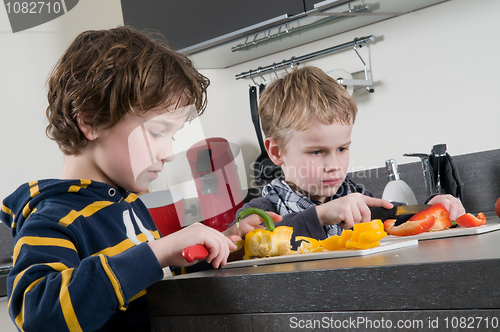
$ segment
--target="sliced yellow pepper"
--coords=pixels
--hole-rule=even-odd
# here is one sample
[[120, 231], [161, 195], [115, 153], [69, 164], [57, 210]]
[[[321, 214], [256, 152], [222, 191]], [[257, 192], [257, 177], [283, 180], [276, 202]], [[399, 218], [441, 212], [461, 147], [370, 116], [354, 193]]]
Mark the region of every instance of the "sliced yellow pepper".
[[333, 235], [335, 236], [331, 236], [321, 242], [321, 247], [323, 247], [325, 249], [330, 251], [337, 250], [345, 249], [345, 246], [339, 245], [340, 237], [339, 235]]
[[353, 231], [351, 230], [343, 230], [340, 236], [340, 238], [338, 244], [340, 246], [345, 248], [346, 247], [346, 243], [352, 236]]
[[294, 239], [297, 241], [303, 240], [297, 251], [299, 253], [305, 253], [320, 252], [324, 250], [321, 244], [323, 242], [316, 239], [308, 237], [300, 236], [299, 236]]
[[295, 241], [299, 241], [301, 240], [306, 241], [310, 244], [309, 249], [313, 249], [317, 248], [321, 246], [321, 241], [318, 240], [313, 238], [303, 236], [299, 236], [295, 238]]
[[355, 224], [353, 228], [354, 230], [352, 236], [350, 240], [353, 241], [359, 241], [359, 238], [360, 234], [368, 231], [377, 230], [384, 230], [384, 226], [381, 220], [377, 219], [370, 222], [362, 223]]
[[297, 251], [301, 253], [319, 252], [325, 250], [329, 251], [347, 249], [368, 249], [376, 247], [380, 245], [380, 240], [387, 235], [384, 230], [383, 223], [379, 220], [374, 220], [367, 223], [354, 224], [354, 230], [343, 230], [340, 236], [336, 235], [330, 237], [324, 240], [320, 241], [309, 237], [299, 236], [294, 239], [297, 241], [303, 241]]
[[359, 243], [365, 244], [370, 243], [374, 243], [379, 241], [387, 235], [387, 233], [383, 230], [370, 230], [372, 231], [367, 231], [360, 234], [359, 237]]
[[380, 245], [379, 239], [380, 240], [388, 234], [384, 231], [384, 226], [381, 220], [377, 219], [367, 223], [363, 223], [355, 224], [353, 228], [354, 229], [351, 237], [346, 243], [346, 247], [350, 249], [368, 249], [376, 247]]

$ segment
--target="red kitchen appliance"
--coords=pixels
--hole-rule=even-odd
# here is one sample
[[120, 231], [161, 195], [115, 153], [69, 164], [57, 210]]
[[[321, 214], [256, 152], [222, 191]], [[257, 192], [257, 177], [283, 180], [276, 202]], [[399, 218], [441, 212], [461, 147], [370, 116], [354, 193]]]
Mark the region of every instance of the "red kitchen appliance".
[[223, 138], [215, 137], [200, 141], [189, 148], [187, 152], [187, 157], [195, 183], [197, 191], [204, 224], [223, 232], [234, 221], [237, 210], [241, 208], [243, 204], [243, 198], [242, 191], [236, 168], [233, 154], [231, 150], [229, 142]]

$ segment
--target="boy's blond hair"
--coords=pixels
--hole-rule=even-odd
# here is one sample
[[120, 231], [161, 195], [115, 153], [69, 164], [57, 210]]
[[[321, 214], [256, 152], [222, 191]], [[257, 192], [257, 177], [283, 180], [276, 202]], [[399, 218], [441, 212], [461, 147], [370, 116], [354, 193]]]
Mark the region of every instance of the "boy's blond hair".
[[285, 148], [293, 131], [299, 131], [307, 129], [311, 122], [315, 120], [325, 124], [331, 124], [336, 121], [345, 124], [354, 124], [357, 112], [357, 106], [345, 88], [334, 79], [318, 68], [309, 66], [294, 70], [282, 78], [275, 81], [266, 88], [259, 102], [259, 113], [263, 130], [267, 138], [274, 138], [282, 149]]

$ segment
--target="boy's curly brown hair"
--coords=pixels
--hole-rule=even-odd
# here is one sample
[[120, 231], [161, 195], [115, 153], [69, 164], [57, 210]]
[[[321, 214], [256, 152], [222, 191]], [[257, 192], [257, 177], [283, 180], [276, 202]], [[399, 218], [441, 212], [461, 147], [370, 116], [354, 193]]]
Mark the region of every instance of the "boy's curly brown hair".
[[319, 68], [311, 66], [306, 66], [299, 69], [295, 69], [290, 73], [275, 81], [266, 88], [259, 102], [259, 115], [261, 119], [262, 128], [266, 137], [275, 139], [280, 147], [284, 150], [290, 138], [292, 132], [304, 130], [310, 126], [312, 119], [324, 124], [331, 124], [335, 121], [345, 124], [354, 124], [357, 112], [356, 104], [345, 88]]
[[189, 105], [194, 104], [198, 115], [202, 114], [206, 106], [206, 91], [210, 82], [207, 78], [198, 72], [191, 61], [187, 57], [168, 48], [166, 40], [160, 34], [141, 32], [125, 25], [107, 30], [86, 31], [80, 34], [69, 47], [53, 69], [48, 81], [48, 106], [46, 112], [49, 123], [46, 129], [47, 136], [56, 141], [65, 155], [75, 154], [88, 143], [77, 123], [77, 114], [87, 124], [95, 128], [100, 127], [109, 128], [118, 122], [122, 116], [129, 112], [143, 113], [160, 105], [175, 105], [181, 98], [186, 99]]

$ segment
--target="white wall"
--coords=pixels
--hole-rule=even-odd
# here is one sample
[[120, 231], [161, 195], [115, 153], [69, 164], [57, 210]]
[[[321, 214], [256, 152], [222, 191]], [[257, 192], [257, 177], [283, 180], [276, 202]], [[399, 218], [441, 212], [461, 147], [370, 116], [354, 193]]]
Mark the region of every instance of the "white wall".
[[[500, 132], [497, 128], [500, 121], [500, 90], [498, 60], [500, 45], [494, 39], [500, 28], [498, 17], [500, 1], [494, 0], [469, 1], [465, 0], [454, 0], [358, 29], [222, 70], [202, 70], [213, 81], [208, 110], [201, 119], [206, 135], [221, 135], [229, 140], [241, 145], [247, 166], [259, 156], [257, 141], [251, 120], [248, 97], [248, 85], [251, 80], [234, 80], [235, 75], [246, 71], [350, 41], [354, 38], [374, 34], [378, 40], [359, 50], [365, 61], [369, 60], [376, 85], [374, 94], [369, 94], [362, 90], [355, 91], [353, 95], [359, 110], [352, 137], [351, 160], [351, 171], [384, 166], [386, 159], [394, 158], [400, 164], [419, 161], [414, 158], [403, 157], [403, 153], [414, 152], [429, 153], [434, 144], [447, 143], [450, 155], [455, 155], [500, 148]], [[304, 64], [318, 66], [327, 72], [339, 68], [352, 72], [364, 69], [353, 51], [349, 50], [312, 60]], [[263, 76], [270, 82], [275, 75], [271, 74]]]

